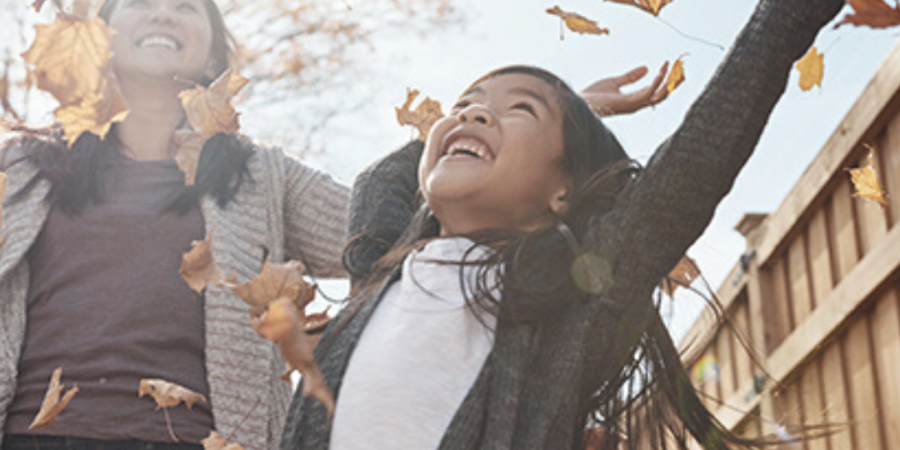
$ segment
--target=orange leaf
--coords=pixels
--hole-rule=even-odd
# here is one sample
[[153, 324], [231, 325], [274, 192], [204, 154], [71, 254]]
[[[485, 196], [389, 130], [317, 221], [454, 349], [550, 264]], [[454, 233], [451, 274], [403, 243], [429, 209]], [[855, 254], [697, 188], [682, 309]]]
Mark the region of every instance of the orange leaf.
[[674, 293], [679, 286], [684, 287], [689, 287], [696, 278], [700, 276], [700, 271], [695, 261], [688, 256], [684, 256], [666, 278], [662, 282], [660, 287], [669, 297], [673, 297]]
[[195, 182], [197, 169], [201, 152], [207, 140], [203, 133], [190, 130], [179, 130], [175, 132], [174, 139], [175, 143], [178, 147], [175, 157], [176, 162], [180, 170], [185, 173], [185, 186], [192, 186]]
[[308, 331], [317, 330], [322, 328], [330, 322], [331, 318], [328, 313], [330, 306], [323, 311], [322, 312], [308, 315], [304, 314], [303, 319], [303, 328]]
[[117, 91], [110, 87], [104, 89], [105, 93], [93, 94], [78, 103], [61, 106], [54, 111], [54, 115], [63, 127], [65, 140], [70, 147], [84, 132], [90, 132], [103, 139], [111, 128], [112, 124], [123, 121], [130, 112]]
[[440, 103], [427, 97], [419, 105], [414, 112], [410, 110], [412, 103], [419, 94], [419, 90], [412, 90], [407, 87], [407, 99], [403, 106], [395, 109], [400, 126], [411, 125], [415, 127], [419, 130], [419, 140], [424, 141], [434, 123], [445, 115], [442, 113]]
[[855, 188], [854, 196], [867, 200], [873, 201], [885, 208], [889, 205], [889, 200], [880, 183], [874, 167], [874, 158], [875, 160], [874, 149], [870, 146], [866, 145], [869, 149], [867, 166], [854, 169], [847, 169], [851, 176], [851, 180]]
[[554, 6], [546, 10], [547, 14], [558, 16], [562, 20], [563, 20], [567, 28], [574, 32], [581, 34], [607, 35], [609, 34], [609, 30], [605, 28], [600, 28], [595, 21], [590, 20], [580, 14], [563, 11], [559, 6]]
[[200, 441], [205, 450], [244, 450], [243, 447], [236, 443], [231, 444], [227, 444], [226, 440], [215, 431], [211, 431], [209, 437], [208, 437]]
[[62, 371], [62, 367], [58, 367], [53, 373], [44, 399], [38, 413], [29, 427], [29, 430], [40, 428], [45, 429], [52, 425], [57, 419], [61, 412], [73, 398], [78, 391], [78, 387], [74, 386], [63, 395], [64, 386], [60, 385], [60, 380]]
[[611, 2], [634, 6], [655, 16], [658, 16], [662, 8], [675, 0], [606, 0]]
[[266, 261], [259, 275], [249, 282], [236, 286], [231, 286], [233, 292], [251, 306], [251, 313], [255, 315], [261, 315], [269, 304], [279, 299], [286, 298], [297, 305], [298, 310], [302, 310], [315, 297], [315, 286], [308, 283], [302, 278], [305, 267], [299, 261], [292, 261], [282, 264], [273, 264]]
[[179, 95], [190, 123], [194, 128], [202, 131], [207, 138], [219, 133], [234, 134], [239, 130], [238, 114], [229, 102], [249, 81], [229, 69], [211, 84], [208, 89], [202, 86], [197, 86], [191, 90], [182, 91]]
[[314, 359], [314, 351], [317, 339], [305, 333], [302, 324], [302, 317], [295, 303], [285, 296], [269, 304], [267, 311], [259, 315], [255, 315], [251, 312], [251, 324], [258, 334], [278, 344], [282, 356], [292, 369], [300, 371], [303, 377], [303, 395], [312, 396], [325, 405], [330, 415], [334, 410], [334, 400], [329, 390], [322, 374]]
[[890, 6], [883, 0], [848, 0], [847, 3], [852, 7], [853, 12], [846, 15], [834, 27], [837, 28], [845, 24], [851, 24], [855, 26], [867, 26], [875, 29], [892, 27], [900, 24], [900, 3], [895, 2], [895, 6]]
[[799, 85], [803, 91], [808, 91], [815, 86], [821, 87], [821, 83], [824, 73], [824, 54], [818, 53], [817, 47], [813, 46], [809, 50], [801, 59], [796, 62], [795, 67], [800, 72]]
[[151, 396], [157, 404], [157, 409], [175, 406], [182, 402], [190, 409], [198, 401], [206, 402], [206, 398], [202, 395], [179, 385], [160, 379], [141, 379], [138, 394], [140, 398], [146, 395]]
[[191, 250], [183, 254], [182, 262], [180, 271], [181, 275], [187, 284], [197, 293], [201, 293], [207, 284], [224, 281], [225, 276], [221, 269], [216, 265], [211, 250], [211, 233], [208, 233], [205, 240], [192, 242]]
[[666, 83], [667, 92], [670, 94], [685, 81], [686, 78], [684, 72], [683, 61], [683, 57], [679, 57], [673, 65], [671, 70], [669, 73]]

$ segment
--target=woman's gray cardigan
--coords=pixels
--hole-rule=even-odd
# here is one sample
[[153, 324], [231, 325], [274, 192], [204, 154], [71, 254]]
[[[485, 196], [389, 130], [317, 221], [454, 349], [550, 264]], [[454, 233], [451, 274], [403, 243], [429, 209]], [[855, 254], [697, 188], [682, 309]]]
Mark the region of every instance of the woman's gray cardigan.
[[[785, 88], [792, 64], [806, 52], [820, 28], [832, 19], [844, 4], [844, 0], [762, 0], [708, 86], [689, 110], [681, 126], [656, 152], [645, 169], [614, 209], [593, 224], [587, 235], [580, 237], [588, 249], [614, 263], [614, 284], [602, 295], [627, 311], [648, 303], [653, 289], [707, 226], [719, 201], [728, 193], [737, 174], [754, 149], [770, 113]], [[609, 316], [604, 302], [592, 301], [569, 306], [557, 319], [537, 326], [499, 323], [493, 349], [442, 440], [440, 450], [484, 450], [493, 449], [544, 450], [576, 447], [581, 440], [586, 402], [602, 381], [619, 372], [627, 355], [614, 355], [608, 350], [628, 348], [641, 328], [632, 320], [617, 320]], [[325, 409], [312, 399], [302, 397], [298, 390], [290, 409], [281, 448], [285, 450], [327, 450], [331, 429]], [[339, 398], [342, 377], [357, 342], [380, 296], [368, 299], [318, 359], [332, 392]], [[360, 225], [385, 215], [409, 217], [410, 211], [390, 211], [388, 207], [403, 208], [403, 201], [386, 204], [354, 202], [351, 220]], [[367, 174], [357, 184], [357, 191], [371, 200], [397, 193], [379, 191], [378, 174]], [[322, 342], [333, 339], [327, 330]]]

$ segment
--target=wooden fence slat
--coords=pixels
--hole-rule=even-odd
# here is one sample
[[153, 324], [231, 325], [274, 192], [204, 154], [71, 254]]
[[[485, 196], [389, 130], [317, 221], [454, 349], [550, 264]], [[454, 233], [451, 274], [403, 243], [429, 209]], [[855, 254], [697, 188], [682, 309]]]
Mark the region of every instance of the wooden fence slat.
[[[802, 399], [803, 409], [804, 425], [808, 426], [819, 425], [825, 423], [826, 418], [820, 378], [819, 373], [819, 360], [815, 359], [804, 368], [800, 378], [800, 394]], [[808, 450], [828, 450], [827, 440], [823, 438], [817, 439], [810, 439], [807, 446]]]
[[805, 239], [803, 234], [796, 236], [790, 246], [788, 253], [788, 267], [790, 295], [790, 300], [793, 311], [793, 324], [792, 329], [795, 328], [805, 320], [813, 310], [813, 303], [810, 291], [810, 283], [807, 262]]
[[[855, 208], [857, 212], [857, 221], [859, 225], [859, 238], [862, 256], [867, 254], [883, 237], [887, 232], [887, 227], [886, 218], [881, 206], [875, 202], [856, 198], [856, 203]], [[860, 159], [858, 164], [861, 168], [866, 165], [868, 161], [867, 155], [863, 155]]]
[[890, 210], [893, 225], [900, 222], [900, 114], [896, 114], [890, 121], [887, 126], [884, 139], [878, 149], [881, 153], [881, 160], [883, 165], [881, 173], [884, 174], [884, 187], [891, 199]]
[[[747, 297], [743, 296], [733, 307], [732, 314], [732, 319], [736, 332], [732, 337], [734, 343], [733, 347], [734, 351], [735, 373], [738, 387], [744, 386], [753, 377], [753, 367], [751, 357], [748, 349], [744, 348], [744, 344], [751, 346], [751, 350], [756, 350], [752, 348], [752, 336], [749, 321], [749, 306], [747, 302]], [[739, 335], [744, 343], [743, 345], [738, 338]]]
[[732, 348], [733, 334], [731, 330], [727, 328], [722, 328], [716, 339], [716, 353], [718, 358], [719, 366], [720, 378], [719, 382], [720, 386], [720, 398], [724, 400], [729, 398], [736, 388], [735, 381], [734, 361]]
[[845, 277], [859, 261], [859, 251], [857, 246], [856, 231], [853, 209], [852, 188], [849, 179], [844, 178], [839, 184], [832, 197], [831, 221], [833, 234], [831, 247], [835, 253], [837, 282]]
[[[784, 389], [775, 395], [776, 415], [776, 421], [788, 431], [793, 430], [796, 438], [796, 430], [804, 424], [802, 404], [798, 383], [795, 381], [790, 383], [786, 383]], [[792, 450], [808, 450], [808, 442], [800, 441], [802, 442], [786, 447]]]
[[814, 300], [817, 305], [829, 296], [833, 289], [833, 285], [831, 253], [829, 246], [828, 229], [826, 221], [826, 208], [820, 208], [811, 219], [808, 229], [808, 251], [810, 267], [810, 274]]
[[826, 402], [824, 408], [828, 423], [836, 425], [846, 424], [829, 436], [831, 450], [854, 450], [852, 442], [852, 435], [849, 423], [850, 419], [845, 380], [843, 373], [843, 360], [840, 342], [836, 340], [824, 352], [822, 359], [822, 379]]
[[877, 371], [878, 386], [881, 399], [882, 425], [887, 442], [900, 443], [900, 310], [896, 291], [891, 290], [881, 297], [876, 305], [872, 318], [872, 325], [873, 347], [875, 351], [875, 364]]
[[775, 350], [788, 334], [792, 328], [792, 310], [789, 299], [787, 281], [785, 277], [785, 266], [783, 257], [779, 257], [764, 273], [763, 286], [767, 294], [762, 300], [766, 304], [763, 310], [762, 324], [766, 330], [766, 345], [769, 353]]
[[883, 448], [880, 437], [878, 414], [879, 410], [873, 363], [869, 345], [869, 326], [866, 314], [855, 318], [849, 328], [844, 345], [845, 367], [848, 378], [848, 384], [850, 391], [850, 402], [855, 432], [855, 444], [854, 449], [879, 450]]

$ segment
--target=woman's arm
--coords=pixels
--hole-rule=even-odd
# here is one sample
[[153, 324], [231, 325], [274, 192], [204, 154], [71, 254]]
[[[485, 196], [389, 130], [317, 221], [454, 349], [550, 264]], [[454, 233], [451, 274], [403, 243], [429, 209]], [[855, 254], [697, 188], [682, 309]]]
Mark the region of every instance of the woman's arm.
[[784, 90], [793, 63], [806, 52], [819, 30], [834, 17], [844, 4], [844, 0], [762, 0], [710, 83], [689, 110], [682, 125], [657, 151], [635, 183], [623, 194], [620, 205], [591, 228], [589, 243], [594, 250], [613, 259], [618, 280], [628, 277], [629, 289], [650, 290], [668, 272], [708, 225], [719, 202], [729, 192], [736, 176], [752, 152], [774, 106]]

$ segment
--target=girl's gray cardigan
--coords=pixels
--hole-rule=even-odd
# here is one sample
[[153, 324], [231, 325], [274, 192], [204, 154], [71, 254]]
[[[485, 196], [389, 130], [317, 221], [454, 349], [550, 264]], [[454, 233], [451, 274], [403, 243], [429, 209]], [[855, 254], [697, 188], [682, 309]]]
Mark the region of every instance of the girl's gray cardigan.
[[[247, 161], [251, 181], [244, 183], [234, 199], [222, 210], [209, 195], [200, 202], [206, 230], [212, 232], [212, 251], [219, 266], [228, 274], [235, 273], [241, 282], [249, 280], [261, 270], [265, 254], [273, 262], [302, 257], [317, 276], [345, 276], [340, 263], [346, 225], [349, 190], [326, 175], [305, 166], [279, 149], [261, 148]], [[229, 290], [210, 285], [205, 294], [206, 369], [210, 390], [209, 400], [217, 429], [224, 437], [236, 429], [245, 415], [250, 414], [233, 439], [249, 450], [277, 448], [291, 394], [289, 385], [278, 379], [286, 368], [273, 344], [258, 337], [249, 325], [247, 305]], [[1, 151], [0, 170], [7, 172], [9, 191], [3, 206], [4, 226], [0, 235], [5, 241], [0, 247], [0, 361], [0, 438], [7, 412], [16, 390], [16, 371], [26, 327], [26, 296], [29, 283], [27, 253], [41, 229], [51, 207], [44, 199], [50, 184], [43, 180], [20, 202], [11, 202], [10, 197], [37, 175], [37, 169], [29, 163], [12, 163], [27, 153], [29, 143], [10, 143]], [[156, 407], [151, 401], [147, 408]]]
[[[499, 322], [494, 347], [475, 382], [442, 439], [440, 450], [482, 450], [495, 449], [540, 450], [576, 448], [581, 442], [587, 403], [602, 381], [619, 372], [627, 356], [619, 352], [630, 348], [641, 329], [653, 289], [707, 226], [719, 201], [728, 193], [737, 174], [754, 149], [770, 113], [784, 89], [793, 63], [807, 51], [819, 29], [832, 19], [844, 4], [844, 0], [762, 0], [707, 88], [694, 103], [680, 127], [656, 152], [639, 177], [624, 193], [614, 210], [594, 221], [587, 235], [580, 237], [588, 249], [614, 263], [614, 283], [597, 300], [575, 304], [540, 326]], [[333, 393], [339, 400], [342, 376], [362, 331], [380, 299], [380, 293], [365, 301], [340, 334], [326, 333], [321, 342], [334, 341], [317, 355], [323, 372]], [[327, 450], [331, 428], [324, 407], [297, 393], [291, 406], [281, 450]], [[355, 202], [351, 215], [357, 229], [370, 220], [385, 221], [384, 217], [410, 217], [406, 202]], [[398, 195], [383, 188], [377, 172], [365, 174], [357, 183], [357, 191], [370, 200]], [[623, 320], [609, 315], [608, 301], [632, 316]], [[396, 223], [395, 229], [404, 227], [407, 223]]]

